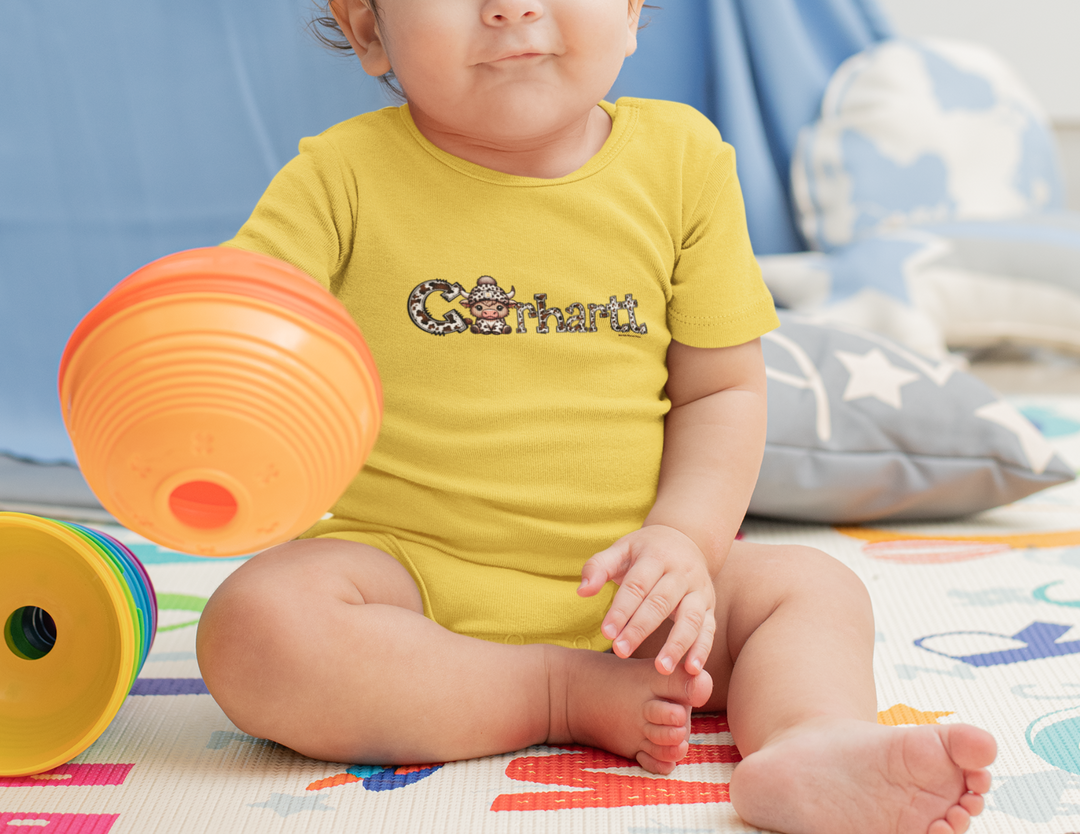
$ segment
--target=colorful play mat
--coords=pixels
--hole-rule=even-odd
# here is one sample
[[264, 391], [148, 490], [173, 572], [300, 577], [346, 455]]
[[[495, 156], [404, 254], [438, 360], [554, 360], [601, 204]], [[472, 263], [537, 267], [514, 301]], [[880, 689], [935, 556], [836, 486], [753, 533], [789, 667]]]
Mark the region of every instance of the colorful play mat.
[[[698, 716], [689, 757], [669, 777], [652, 777], [628, 761], [591, 749], [541, 746], [480, 760], [407, 767], [377, 767], [315, 761], [236, 730], [202, 685], [194, 652], [196, 624], [208, 596], [243, 559], [205, 559], [165, 550], [121, 528], [103, 529], [139, 557], [158, 592], [157, 638], [117, 715], [96, 741], [70, 761], [44, 773], [0, 778], [0, 831], [63, 834], [350, 832], [373, 834], [483, 834], [489, 832], [660, 834], [752, 831], [732, 812], [726, 789], [738, 758], [723, 716]], [[879, 721], [891, 724], [975, 723], [994, 732], [1001, 746], [986, 812], [971, 826], [974, 832], [1053, 834], [1080, 831], [1080, 482], [1073, 482], [976, 516], [945, 523], [901, 523], [845, 528], [748, 520], [743, 533], [751, 541], [804, 543], [824, 549], [853, 568], [869, 587], [876, 609]], [[1074, 468], [1080, 468], [1080, 397], [1025, 397], [1012, 400], [1038, 426]], [[128, 635], [131, 668], [147, 633], [134, 629]], [[72, 546], [104, 547], [77, 529], [67, 529]], [[142, 613], [132, 594], [128, 615]], [[29, 619], [23, 631], [40, 636]]]

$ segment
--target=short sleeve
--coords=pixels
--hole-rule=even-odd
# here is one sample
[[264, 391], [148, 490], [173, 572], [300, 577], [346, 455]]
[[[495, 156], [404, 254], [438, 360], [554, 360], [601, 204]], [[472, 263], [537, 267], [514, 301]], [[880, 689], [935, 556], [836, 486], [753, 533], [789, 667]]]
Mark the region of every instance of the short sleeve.
[[337, 278], [349, 257], [354, 236], [355, 207], [355, 188], [350, 189], [346, 180], [347, 172], [333, 143], [323, 136], [302, 139], [299, 155], [286, 164], [272, 180], [247, 221], [234, 238], [221, 245], [263, 253], [287, 262], [309, 274], [328, 290], [334, 291]]
[[675, 340], [693, 347], [725, 347], [748, 342], [779, 326], [772, 298], [763, 281], [749, 238], [742, 195], [735, 167], [735, 154], [731, 146], [724, 144], [702, 182], [697, 198], [684, 217], [683, 238], [672, 275], [672, 294], [668, 309], [669, 328]]

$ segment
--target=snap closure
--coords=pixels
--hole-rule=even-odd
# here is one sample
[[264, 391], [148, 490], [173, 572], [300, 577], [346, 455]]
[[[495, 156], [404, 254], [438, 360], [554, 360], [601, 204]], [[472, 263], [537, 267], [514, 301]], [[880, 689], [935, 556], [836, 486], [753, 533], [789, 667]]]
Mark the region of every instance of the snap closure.
[[506, 636], [505, 643], [509, 645], [524, 645], [524, 637], [520, 634], [513, 634]]
[[590, 639], [588, 637], [581, 635], [583, 636], [577, 636], [574, 641], [574, 647], [580, 649], [590, 649], [592, 644]]

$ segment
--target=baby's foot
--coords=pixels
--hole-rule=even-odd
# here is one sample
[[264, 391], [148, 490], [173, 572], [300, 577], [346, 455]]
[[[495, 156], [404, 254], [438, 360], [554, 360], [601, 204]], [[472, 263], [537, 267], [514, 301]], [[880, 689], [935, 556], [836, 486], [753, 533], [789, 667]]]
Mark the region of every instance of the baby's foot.
[[991, 779], [986, 768], [996, 757], [996, 743], [990, 734], [969, 725], [893, 727], [846, 719], [822, 719], [791, 730], [743, 760], [734, 770], [730, 788], [733, 807], [745, 821], [761, 828], [793, 834], [957, 834], [966, 831], [971, 818], [983, 810], [983, 794], [989, 790]]
[[651, 660], [620, 659], [612, 655], [587, 651], [569, 650], [559, 653], [552, 676], [550, 743], [574, 742], [600, 748], [637, 761], [645, 770], [668, 775], [689, 750], [691, 708], [703, 705], [711, 694], [712, 682], [707, 673], [691, 676], [681, 669], [667, 676], [659, 674]]

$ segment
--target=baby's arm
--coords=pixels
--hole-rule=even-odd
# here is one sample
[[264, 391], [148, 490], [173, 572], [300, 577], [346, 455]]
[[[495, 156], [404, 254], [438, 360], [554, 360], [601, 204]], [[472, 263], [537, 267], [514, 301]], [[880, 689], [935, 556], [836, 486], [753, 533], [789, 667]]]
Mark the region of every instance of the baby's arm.
[[715, 626], [713, 581], [722, 567], [750, 501], [763, 454], [766, 430], [766, 378], [759, 339], [741, 345], [716, 349], [696, 349], [673, 341], [668, 352], [669, 377], [666, 389], [672, 406], [665, 423], [664, 446], [656, 501], [641, 529], [629, 534], [585, 563], [579, 595], [592, 597], [609, 579], [621, 585], [601, 628], [619, 656], [628, 657], [669, 616], [674, 624], [655, 664], [659, 672], [670, 673], [684, 656], [687, 672], [700, 673], [711, 650]]

